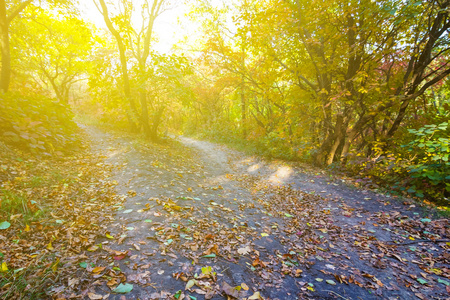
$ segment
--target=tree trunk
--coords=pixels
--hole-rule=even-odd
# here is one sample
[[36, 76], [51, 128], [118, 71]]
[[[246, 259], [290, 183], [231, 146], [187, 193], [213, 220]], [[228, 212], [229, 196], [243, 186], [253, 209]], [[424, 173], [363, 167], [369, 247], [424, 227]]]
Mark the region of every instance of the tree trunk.
[[158, 133], [157, 135], [158, 128], [160, 124], [162, 115], [164, 111], [165, 107], [163, 106], [162, 105], [154, 114], [152, 120], [152, 124], [150, 132], [150, 137], [151, 141], [156, 142], [158, 141]]
[[124, 89], [125, 98], [129, 101], [131, 112], [127, 116], [130, 126], [132, 132], [137, 132], [139, 128], [134, 119], [139, 121], [139, 115], [134, 99], [131, 95], [129, 79], [127, 65], [127, 60], [125, 52], [125, 47], [123, 43], [123, 40], [118, 31], [114, 27], [110, 19], [108, 14], [108, 10], [104, 0], [99, 0], [101, 6], [101, 10], [99, 10], [102, 14], [106, 25], [111, 33], [115, 37], [119, 51], [121, 66]]
[[244, 93], [244, 82], [242, 77], [241, 88], [241, 106], [242, 122], [241, 127], [242, 125], [242, 134], [244, 139], [245, 139], [247, 135], [246, 128], [246, 99]]
[[6, 7], [5, 0], [0, 0], [0, 27], [1, 49], [1, 57], [2, 61], [0, 78], [1, 78], [0, 88], [2, 92], [7, 92], [9, 88], [11, 69], [10, 43], [9, 38], [9, 23], [6, 14]]
[[144, 91], [140, 91], [141, 114], [141, 116], [142, 120], [141, 120], [143, 127], [143, 132], [145, 137], [150, 137], [150, 130], [148, 114], [147, 97], [145, 90]]

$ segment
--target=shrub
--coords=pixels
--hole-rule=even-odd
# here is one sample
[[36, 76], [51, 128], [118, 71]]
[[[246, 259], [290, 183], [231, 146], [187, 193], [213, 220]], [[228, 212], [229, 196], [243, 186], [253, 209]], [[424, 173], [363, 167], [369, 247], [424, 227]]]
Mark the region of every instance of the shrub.
[[11, 145], [23, 151], [48, 154], [52, 153], [65, 152], [70, 149], [76, 144], [77, 140], [75, 133], [78, 127], [72, 120], [73, 116], [69, 107], [55, 100], [39, 95], [27, 96], [19, 94], [10, 93], [0, 94], [0, 140], [6, 144]]
[[[448, 131], [448, 123], [444, 122], [438, 125], [433, 124], [417, 129], [409, 129], [409, 132], [415, 136], [414, 140], [404, 146], [413, 156], [412, 164], [408, 165], [407, 168], [413, 179], [414, 177], [412, 192], [417, 189], [426, 190], [429, 194], [431, 189], [426, 189], [430, 184], [433, 188], [431, 192], [436, 196], [443, 197], [445, 193], [450, 193], [450, 164], [449, 160], [450, 154], [450, 141]], [[420, 191], [419, 196], [423, 193]]]

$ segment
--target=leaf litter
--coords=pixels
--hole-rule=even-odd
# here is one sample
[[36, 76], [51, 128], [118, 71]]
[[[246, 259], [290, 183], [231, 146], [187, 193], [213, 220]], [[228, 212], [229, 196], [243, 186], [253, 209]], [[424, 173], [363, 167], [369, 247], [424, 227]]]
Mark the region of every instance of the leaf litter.
[[[266, 181], [263, 174], [249, 174], [238, 171], [244, 164], [226, 172], [205, 155], [194, 153], [179, 145], [157, 146], [141, 144], [131, 149], [129, 139], [113, 138], [92, 129], [94, 140], [103, 142], [98, 148], [114, 151], [121, 147], [128, 147], [122, 156], [109, 158], [103, 166], [116, 165], [113, 186], [126, 202], [116, 204], [117, 213], [106, 222], [101, 222], [103, 231], [92, 236], [91, 243], [79, 249], [71, 269], [82, 275], [79, 281], [60, 281], [47, 291], [60, 299], [80, 296], [96, 300], [98, 296], [118, 300], [122, 294], [132, 298], [152, 299], [305, 299], [344, 296], [350, 299], [362, 298], [369, 299], [396, 297], [448, 297], [445, 282], [449, 281], [448, 258], [449, 243], [445, 242], [419, 242], [446, 240], [450, 234], [448, 220], [440, 219], [423, 222], [421, 216], [402, 212], [402, 208], [383, 204], [379, 211], [341, 199], [300, 190], [290, 185], [272, 185]], [[416, 241], [413, 251], [402, 243]], [[62, 220], [71, 220], [66, 216], [57, 217]], [[314, 178], [315, 184], [321, 179]]]

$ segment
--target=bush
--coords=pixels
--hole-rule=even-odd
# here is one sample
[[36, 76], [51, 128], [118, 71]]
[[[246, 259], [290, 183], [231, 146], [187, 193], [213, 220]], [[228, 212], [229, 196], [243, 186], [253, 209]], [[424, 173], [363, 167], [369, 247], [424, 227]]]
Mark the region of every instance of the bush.
[[430, 194], [429, 184], [433, 187], [432, 192], [433, 196], [444, 197], [444, 193], [450, 193], [450, 164], [449, 160], [450, 154], [450, 142], [447, 121], [437, 125], [434, 124], [425, 126], [416, 130], [414, 129], [409, 129], [409, 132], [415, 136], [414, 140], [405, 146], [414, 156], [413, 163], [406, 168], [414, 179], [413, 190], [420, 190], [419, 197], [424, 189]]
[[8, 93], [0, 95], [0, 140], [7, 144], [28, 152], [48, 154], [53, 153], [66, 152], [70, 149], [78, 142], [75, 134], [77, 126], [72, 119], [73, 115], [68, 106], [49, 98], [39, 95], [27, 96], [19, 94]]

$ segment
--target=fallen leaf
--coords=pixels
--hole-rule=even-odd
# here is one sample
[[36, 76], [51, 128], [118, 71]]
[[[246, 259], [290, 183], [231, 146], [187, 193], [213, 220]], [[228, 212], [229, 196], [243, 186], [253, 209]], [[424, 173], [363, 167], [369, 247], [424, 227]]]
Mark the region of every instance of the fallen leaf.
[[88, 293], [88, 295], [89, 299], [94, 300], [104, 299], [103, 298], [103, 296], [98, 294], [90, 293]]
[[10, 218], [11, 221], [18, 218], [22, 217], [22, 214], [17, 214], [15, 215], [11, 215]]
[[133, 288], [133, 285], [128, 283], [122, 284], [122, 283], [114, 289], [113, 292], [121, 294], [125, 294], [130, 292]]
[[86, 250], [92, 252], [93, 252], [99, 249], [100, 248], [96, 245], [94, 245], [90, 247]]
[[217, 254], [214, 253], [210, 254], [202, 256], [204, 258], [214, 258], [217, 256], [215, 255]]
[[0, 230], [3, 230], [8, 228], [12, 225], [7, 221], [3, 221], [5, 222], [1, 222], [0, 225]]
[[46, 249], [47, 248], [49, 250], [54, 250], [54, 249], [51, 242], [47, 245]]
[[106, 267], [95, 267], [92, 271], [92, 273], [99, 273], [103, 271], [103, 269], [104, 271]]
[[332, 280], [326, 280], [327, 283], [331, 285], [337, 285], [335, 284], [337, 283]]
[[239, 296], [239, 293], [235, 288], [231, 287], [228, 283], [224, 282], [222, 288], [223, 292], [229, 296], [236, 298], [240, 297]]
[[427, 283], [427, 281], [425, 279], [421, 278], [417, 278], [417, 281], [423, 285]]
[[4, 272], [8, 271], [8, 268], [6, 262], [2, 262], [1, 267], [1, 271]]
[[186, 284], [185, 289], [187, 290], [191, 288], [196, 284], [196, 280], [194, 279], [189, 280]]
[[248, 300], [258, 300], [263, 299], [260, 294], [260, 292], [255, 292], [253, 295], [248, 298]]
[[249, 246], [245, 246], [247, 247], [240, 248], [236, 251], [240, 254], [243, 255], [245, 255], [251, 252], [251, 250]]

